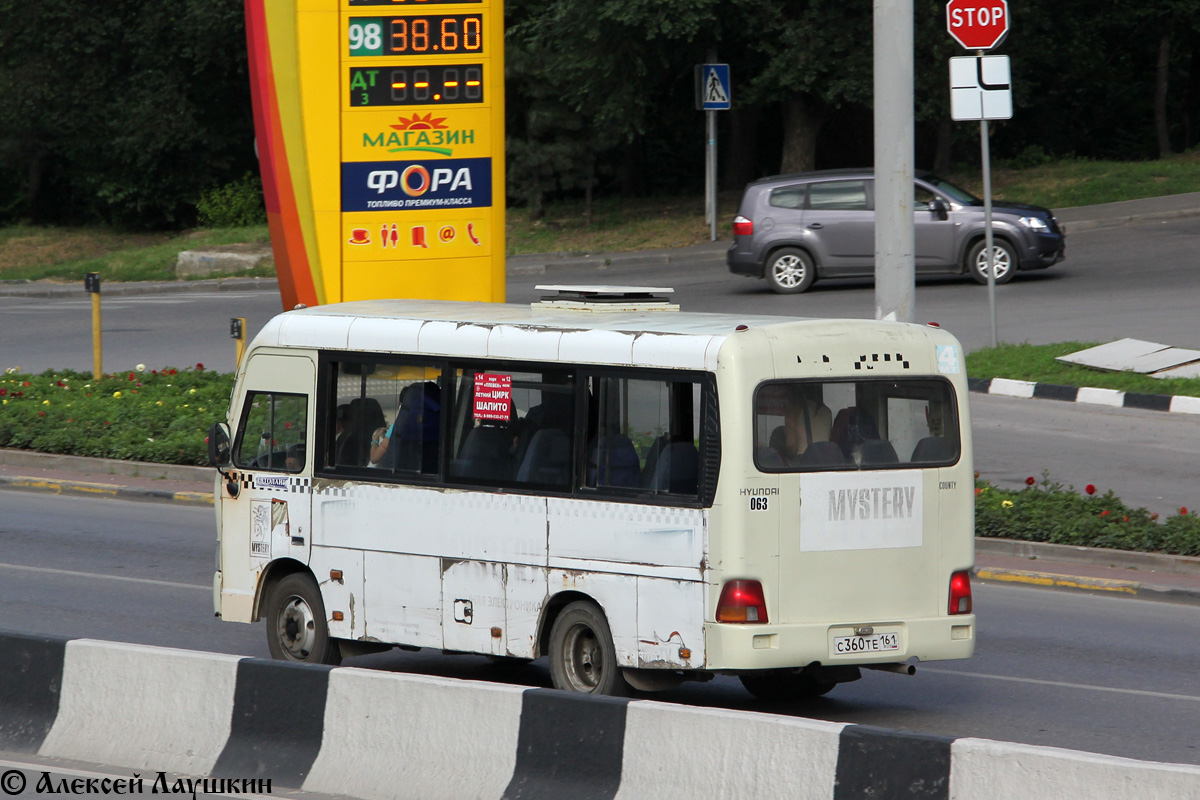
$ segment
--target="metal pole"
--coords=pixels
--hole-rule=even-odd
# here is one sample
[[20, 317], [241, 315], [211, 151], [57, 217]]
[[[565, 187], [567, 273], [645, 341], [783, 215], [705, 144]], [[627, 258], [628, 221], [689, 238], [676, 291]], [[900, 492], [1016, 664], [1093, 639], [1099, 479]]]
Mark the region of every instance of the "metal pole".
[[875, 318], [911, 322], [915, 315], [914, 141], [913, 40], [913, 0], [874, 0], [874, 135], [876, 224], [875, 237]]
[[980, 125], [985, 227], [985, 244], [991, 337], [991, 346], [996, 347], [998, 343], [996, 315], [993, 236], [992, 213], [992, 200], [989, 143], [988, 138], [988, 120], [981, 120]]
[[707, 112], [708, 142], [709, 157], [708, 162], [709, 173], [707, 177], [708, 191], [708, 207], [710, 211], [709, 219], [711, 228], [711, 241], [716, 241], [717, 235], [717, 112], [711, 110]]
[[93, 380], [99, 380], [103, 377], [102, 367], [101, 309], [100, 291], [91, 293], [93, 349]]

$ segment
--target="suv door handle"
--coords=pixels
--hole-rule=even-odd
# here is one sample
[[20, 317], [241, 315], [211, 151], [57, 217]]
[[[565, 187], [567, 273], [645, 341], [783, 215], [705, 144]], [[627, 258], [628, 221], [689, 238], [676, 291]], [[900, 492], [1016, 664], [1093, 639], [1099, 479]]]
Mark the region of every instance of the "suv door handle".
[[807, 227], [814, 230], [821, 229], [824, 227], [822, 223], [810, 223]]

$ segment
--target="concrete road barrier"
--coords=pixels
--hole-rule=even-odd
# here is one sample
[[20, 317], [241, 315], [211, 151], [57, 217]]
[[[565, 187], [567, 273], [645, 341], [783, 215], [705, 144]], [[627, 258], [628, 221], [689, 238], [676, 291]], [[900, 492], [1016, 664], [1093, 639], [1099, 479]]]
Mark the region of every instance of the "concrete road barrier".
[[1091, 800], [1200, 798], [1200, 766], [1154, 763], [1067, 750], [977, 739], [957, 739], [768, 714], [688, 707], [652, 701], [586, 697], [554, 691], [358, 669], [288, 664], [232, 656], [87, 640], [68, 640], [0, 633], [0, 749], [126, 768], [142, 777], [148, 794], [158, 771], [239, 781], [270, 780], [272, 785], [374, 800], [399, 797], [438, 800], [599, 800], [677, 797], [831, 800], [904, 798], [908, 800], [993, 800], [1086, 797]]

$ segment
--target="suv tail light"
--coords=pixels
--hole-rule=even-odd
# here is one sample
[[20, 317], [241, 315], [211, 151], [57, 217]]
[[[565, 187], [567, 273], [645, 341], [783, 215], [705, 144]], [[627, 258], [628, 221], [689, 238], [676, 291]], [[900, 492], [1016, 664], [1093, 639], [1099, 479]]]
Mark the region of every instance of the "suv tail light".
[[717, 622], [744, 623], [767, 623], [768, 619], [763, 590], [760, 582], [755, 580], [735, 580], [727, 583], [723, 588], [717, 608], [716, 618]]
[[751, 220], [739, 214], [733, 221], [733, 234], [736, 236], [747, 236], [752, 235], [754, 226]]
[[949, 604], [948, 613], [951, 615], [972, 613], [972, 594], [969, 575], [969, 571], [958, 571], [951, 574], [949, 589]]

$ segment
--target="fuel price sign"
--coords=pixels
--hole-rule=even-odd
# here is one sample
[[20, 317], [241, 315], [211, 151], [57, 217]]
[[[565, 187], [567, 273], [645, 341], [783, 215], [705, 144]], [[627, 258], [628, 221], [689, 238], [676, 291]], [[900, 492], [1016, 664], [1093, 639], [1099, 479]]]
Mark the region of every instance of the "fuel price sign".
[[245, 0], [256, 131], [268, 216], [284, 308], [360, 299], [403, 298], [504, 301], [504, 93], [503, 0]]

